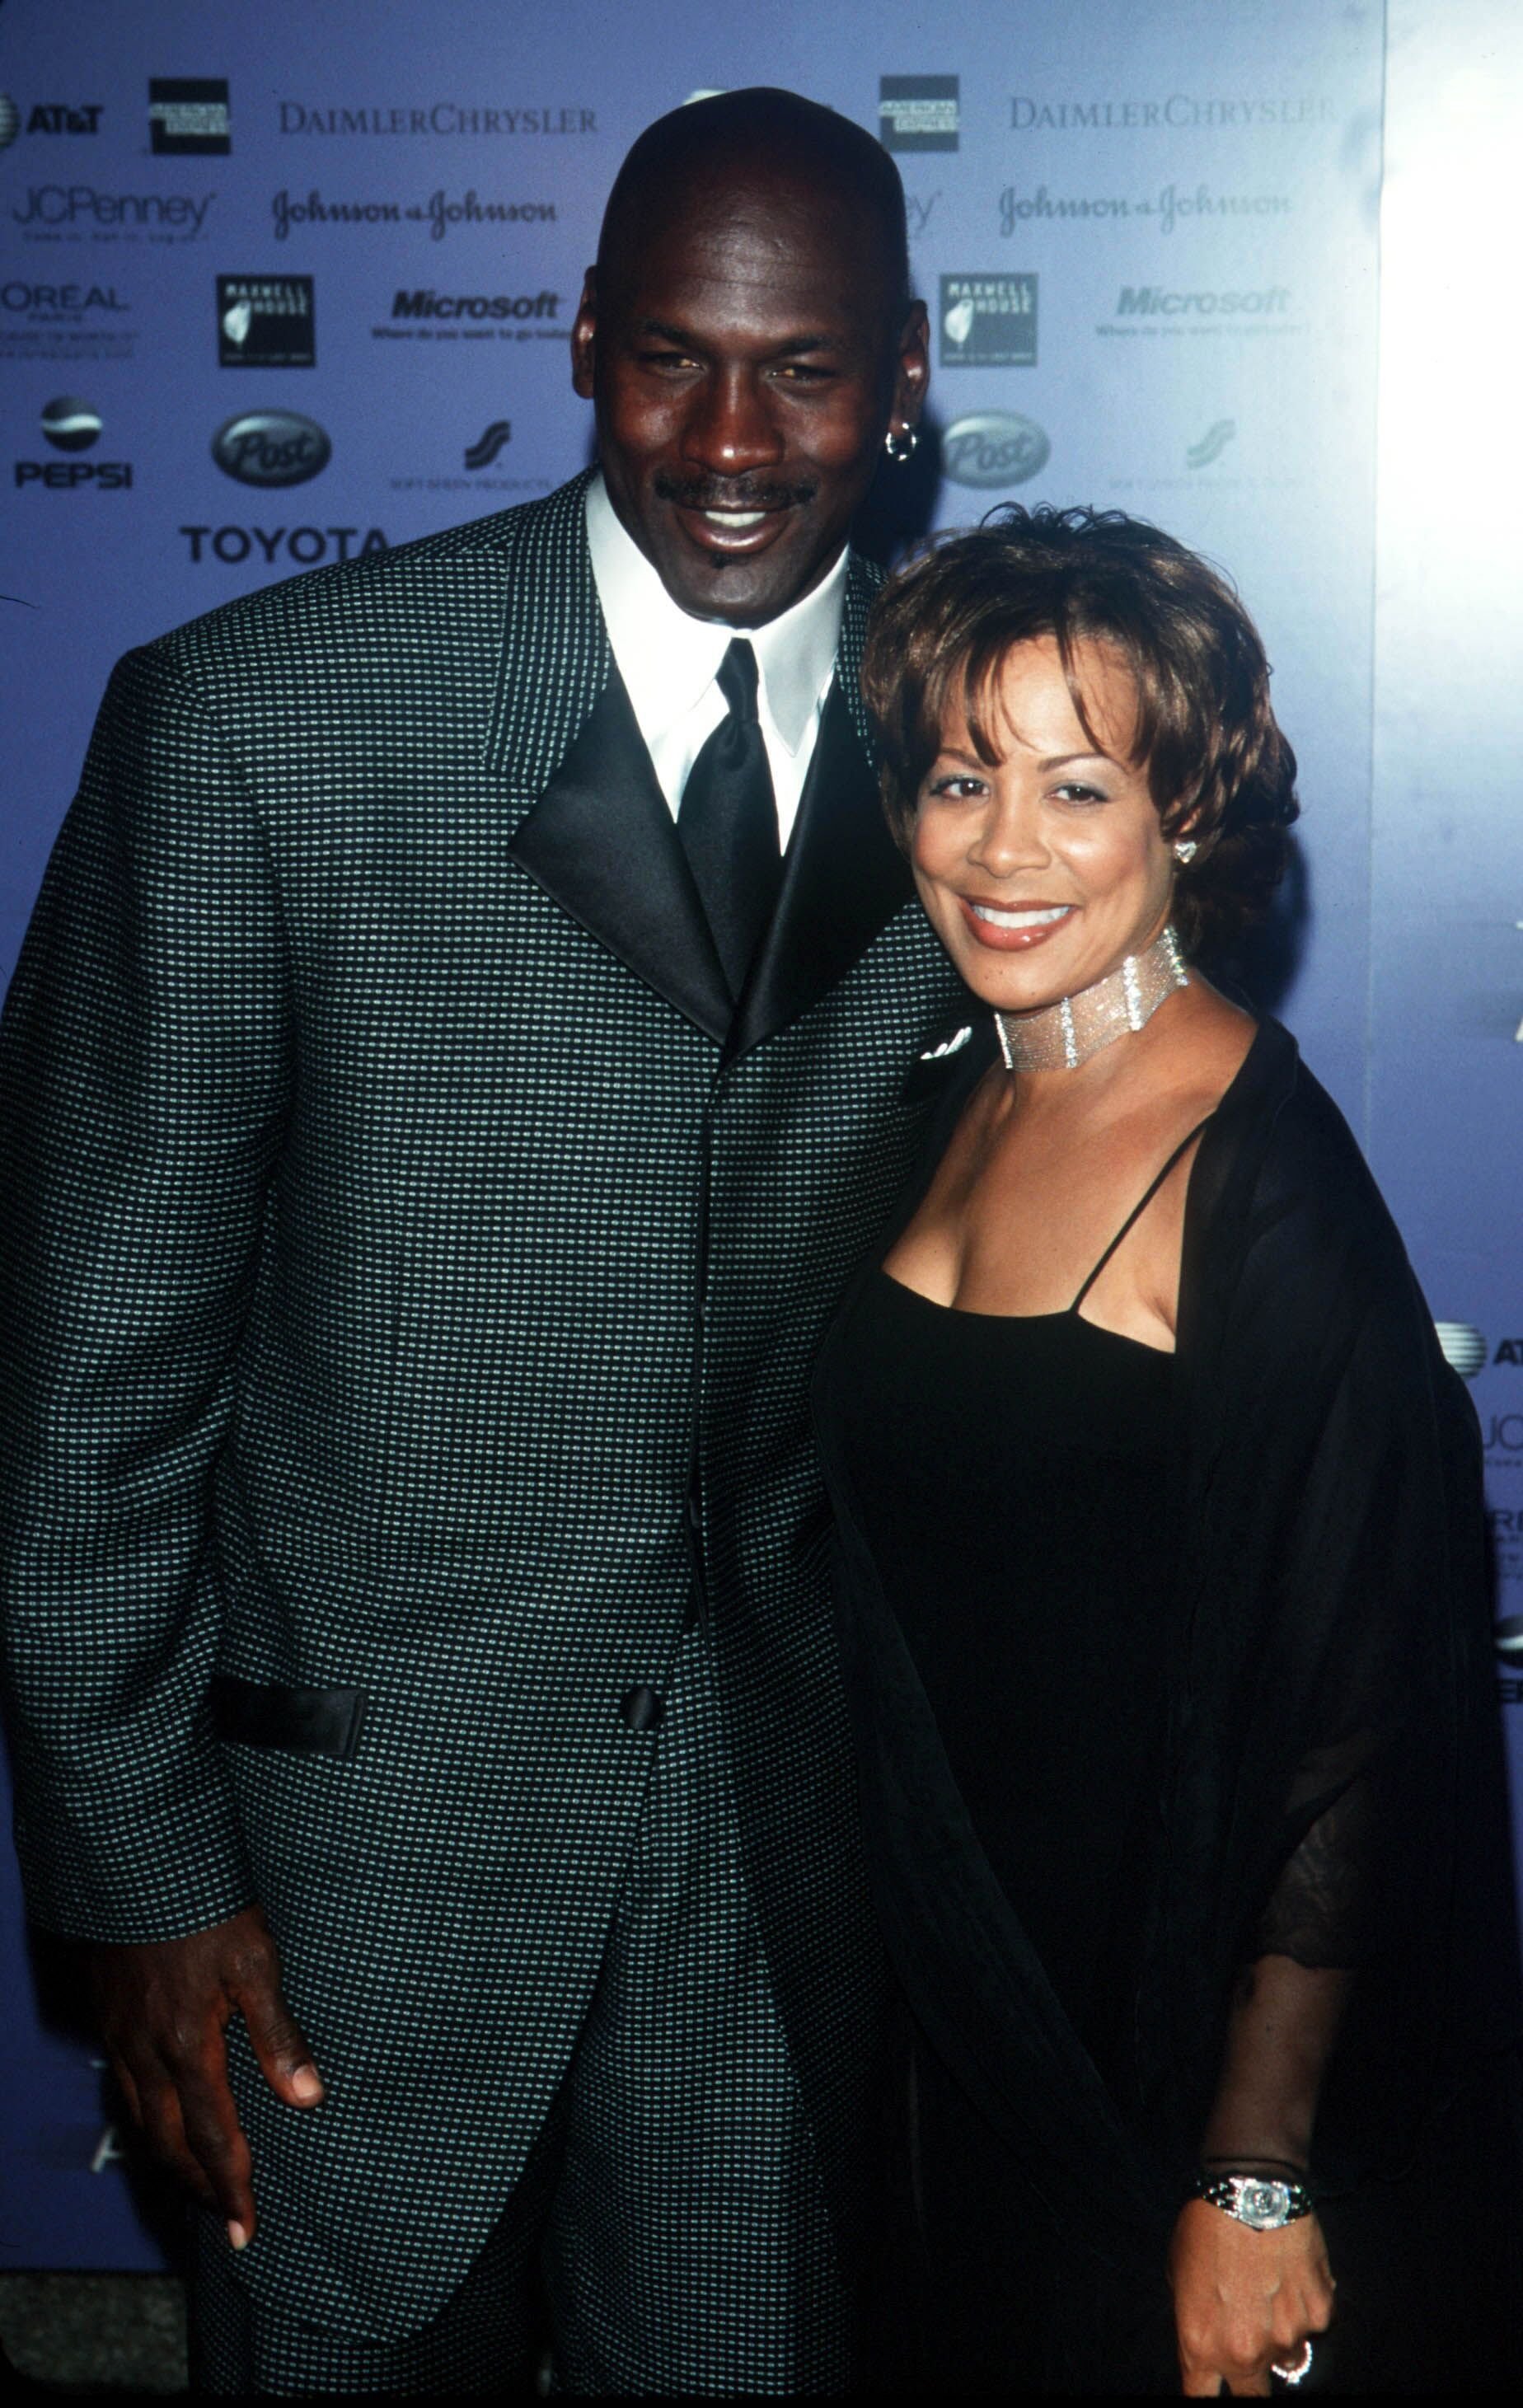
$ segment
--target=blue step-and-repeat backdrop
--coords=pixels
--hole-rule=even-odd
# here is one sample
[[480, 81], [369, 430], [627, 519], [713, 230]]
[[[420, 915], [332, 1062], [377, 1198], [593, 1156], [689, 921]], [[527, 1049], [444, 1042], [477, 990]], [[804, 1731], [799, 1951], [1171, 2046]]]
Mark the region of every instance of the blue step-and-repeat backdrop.
[[[905, 176], [916, 276], [934, 322], [933, 444], [913, 470], [924, 524], [966, 524], [1003, 496], [1119, 506], [1159, 522], [1229, 570], [1264, 628], [1306, 807], [1300, 864], [1260, 976], [1370, 1150], [1486, 1424], [1503, 1618], [1523, 1617], [1523, 1306], [1508, 1221], [1517, 1182], [1515, 911], [1523, 911], [1517, 809], [1493, 773], [1473, 776], [1457, 729], [1442, 794], [1412, 768], [1448, 671], [1415, 646], [1431, 691], [1382, 691], [1383, 513], [1402, 514], [1378, 483], [1383, 113], [1394, 28], [1443, 0], [1335, 6], [1333, 0], [972, 0], [943, 13], [911, 0], [755, 1], [302, 0], [0, 0], [0, 484], [6, 496], [0, 664], [7, 783], [0, 882], [0, 970], [8, 971], [113, 659], [126, 647], [265, 581], [371, 552], [550, 491], [588, 458], [589, 413], [569, 393], [568, 336], [611, 177], [640, 126], [698, 90], [779, 82], [822, 99], [881, 134]], [[9, 1849], [0, 1863], [0, 2009], [6, 2023], [0, 2266], [148, 2266], [161, 2262], [65, 1969], [28, 1949]], [[1523, 1685], [1502, 1654], [1498, 1673], [1516, 1726]]]

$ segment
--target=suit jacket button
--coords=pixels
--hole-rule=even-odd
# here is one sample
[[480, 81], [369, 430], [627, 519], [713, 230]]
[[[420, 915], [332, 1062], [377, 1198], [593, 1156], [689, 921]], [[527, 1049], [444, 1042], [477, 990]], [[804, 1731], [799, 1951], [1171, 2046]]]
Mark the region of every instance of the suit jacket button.
[[661, 1719], [664, 1709], [663, 1699], [654, 1689], [647, 1685], [639, 1685], [631, 1689], [622, 1699], [620, 1711], [630, 1730], [642, 1733], [654, 1728]]

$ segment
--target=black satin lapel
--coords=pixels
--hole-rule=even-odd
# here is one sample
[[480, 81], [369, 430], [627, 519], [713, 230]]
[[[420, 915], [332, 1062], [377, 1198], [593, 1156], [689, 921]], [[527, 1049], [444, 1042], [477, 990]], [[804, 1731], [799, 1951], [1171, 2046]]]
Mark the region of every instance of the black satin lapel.
[[614, 667], [599, 698], [560, 767], [510, 840], [511, 855], [575, 920], [694, 1025], [722, 1041], [729, 1032], [734, 1008], [691, 872], [621, 678]]
[[843, 977], [913, 891], [909, 867], [889, 835], [872, 767], [844, 699], [839, 674], [827, 698], [787, 855], [778, 905], [740, 1003], [731, 1052], [747, 1052], [798, 1018]]

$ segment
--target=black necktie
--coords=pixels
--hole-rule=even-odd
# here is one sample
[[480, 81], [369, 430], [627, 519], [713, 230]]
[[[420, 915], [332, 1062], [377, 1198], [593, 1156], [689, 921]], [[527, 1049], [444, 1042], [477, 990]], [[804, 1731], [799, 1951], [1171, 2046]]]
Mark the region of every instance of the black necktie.
[[730, 643], [716, 676], [728, 708], [727, 716], [707, 739], [695, 761], [681, 799], [678, 826], [732, 994], [738, 997], [753, 955], [775, 905], [782, 872], [775, 798], [756, 707], [758, 671], [752, 645], [739, 637]]

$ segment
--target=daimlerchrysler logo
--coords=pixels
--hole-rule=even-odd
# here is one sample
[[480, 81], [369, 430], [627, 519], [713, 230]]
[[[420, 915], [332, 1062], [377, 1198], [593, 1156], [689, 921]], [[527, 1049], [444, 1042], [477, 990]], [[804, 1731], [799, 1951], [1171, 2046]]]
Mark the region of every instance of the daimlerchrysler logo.
[[596, 132], [596, 111], [583, 107], [477, 107], [443, 100], [424, 106], [338, 106], [284, 99], [279, 103], [279, 130], [283, 135], [410, 136], [487, 136], [589, 135]]
[[944, 476], [960, 485], [985, 490], [1003, 490], [1024, 482], [1037, 475], [1049, 460], [1051, 446], [1047, 433], [1033, 420], [1016, 413], [992, 410], [964, 415], [946, 428], [941, 438], [941, 464]]
[[323, 428], [311, 419], [291, 411], [267, 409], [241, 413], [224, 423], [212, 439], [212, 457], [225, 474], [242, 483], [262, 488], [293, 486], [317, 476], [331, 457], [331, 443]]

